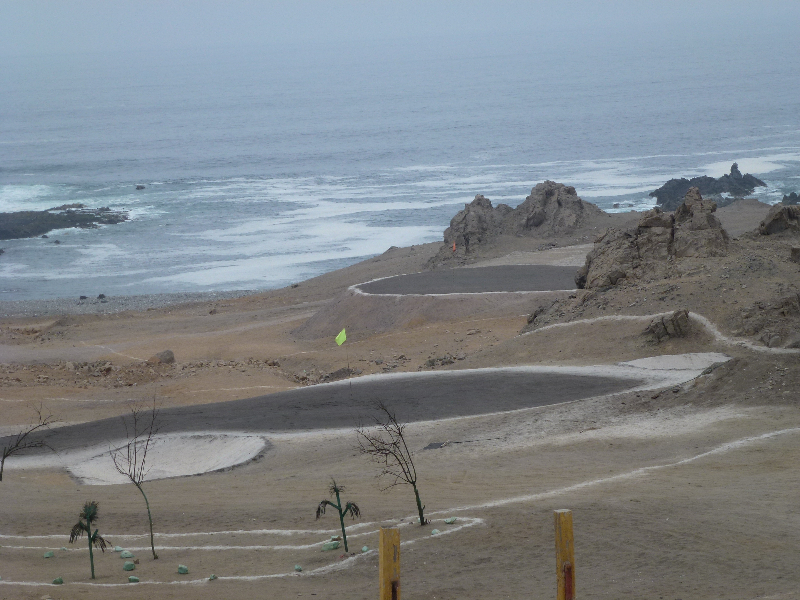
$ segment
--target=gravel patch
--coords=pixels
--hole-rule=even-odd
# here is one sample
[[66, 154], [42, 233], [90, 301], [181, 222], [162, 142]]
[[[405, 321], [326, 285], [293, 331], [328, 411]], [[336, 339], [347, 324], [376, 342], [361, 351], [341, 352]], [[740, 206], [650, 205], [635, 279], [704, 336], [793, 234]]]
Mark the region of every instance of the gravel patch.
[[65, 298], [34, 300], [0, 301], [0, 317], [33, 317], [93, 314], [110, 314], [128, 311], [142, 311], [170, 306], [205, 302], [243, 297], [257, 292], [253, 290], [236, 290], [234, 291], [178, 293], [120, 296], [111, 296], [82, 299], [74, 298]]

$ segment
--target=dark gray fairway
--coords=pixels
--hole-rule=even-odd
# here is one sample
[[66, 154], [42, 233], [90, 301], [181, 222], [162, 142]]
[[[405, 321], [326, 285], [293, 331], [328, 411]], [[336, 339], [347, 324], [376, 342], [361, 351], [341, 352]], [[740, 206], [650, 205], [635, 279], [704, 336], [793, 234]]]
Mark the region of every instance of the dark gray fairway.
[[433, 294], [534, 291], [573, 290], [576, 286], [574, 278], [578, 268], [572, 267], [537, 265], [509, 265], [501, 266], [439, 270], [397, 276], [359, 285], [358, 289], [371, 294]]
[[[621, 391], [642, 384], [636, 380], [508, 370], [504, 371], [463, 371], [425, 374], [411, 377], [387, 375], [377, 379], [318, 385], [241, 400], [186, 407], [163, 409], [160, 414], [161, 433], [205, 431], [237, 431], [261, 433], [343, 427], [348, 428], [372, 422], [375, 401], [382, 401], [397, 414], [399, 420], [409, 422], [488, 413], [548, 405]], [[124, 438], [124, 429], [120, 417], [55, 429], [48, 434], [48, 443], [56, 450], [83, 447]]]

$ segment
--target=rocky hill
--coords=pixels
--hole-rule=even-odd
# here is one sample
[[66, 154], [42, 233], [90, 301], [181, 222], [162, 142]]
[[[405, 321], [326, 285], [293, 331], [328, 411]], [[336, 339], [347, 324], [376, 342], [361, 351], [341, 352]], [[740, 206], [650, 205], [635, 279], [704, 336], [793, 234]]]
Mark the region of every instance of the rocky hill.
[[575, 188], [551, 181], [546, 181], [536, 185], [517, 209], [501, 203], [495, 207], [487, 197], [479, 195], [452, 219], [449, 227], [444, 231], [444, 243], [438, 254], [428, 262], [429, 268], [467, 263], [486, 255], [486, 251], [504, 239], [513, 238], [537, 240], [541, 243], [561, 244], [591, 241], [599, 230], [630, 218], [626, 215], [609, 215], [593, 204], [583, 201], [576, 193]]
[[722, 256], [726, 253], [729, 237], [714, 214], [716, 207], [715, 203], [704, 200], [697, 188], [690, 188], [674, 214], [664, 212], [658, 207], [644, 213], [635, 227], [625, 230], [609, 229], [595, 241], [594, 249], [587, 255], [585, 266], [576, 274], [576, 282], [579, 288], [598, 288], [615, 285], [622, 279], [632, 280], [664, 278], [677, 258]]

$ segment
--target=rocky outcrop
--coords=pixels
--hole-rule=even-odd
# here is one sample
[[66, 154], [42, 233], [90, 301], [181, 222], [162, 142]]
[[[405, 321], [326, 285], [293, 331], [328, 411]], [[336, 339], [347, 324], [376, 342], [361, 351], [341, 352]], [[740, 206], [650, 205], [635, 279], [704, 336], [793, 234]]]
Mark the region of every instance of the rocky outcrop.
[[645, 330], [644, 334], [651, 337], [657, 343], [673, 338], [686, 337], [690, 331], [691, 323], [687, 310], [678, 310], [669, 315], [655, 317]]
[[574, 187], [550, 181], [546, 181], [535, 186], [524, 202], [504, 216], [504, 232], [514, 235], [530, 235], [535, 234], [560, 235], [574, 230], [583, 225], [590, 217], [604, 215], [603, 211], [593, 204], [585, 202], [577, 195]]
[[658, 189], [648, 195], [657, 199], [657, 203], [664, 211], [674, 211], [679, 206], [689, 189], [693, 187], [697, 188], [702, 195], [708, 196], [718, 194], [729, 194], [735, 197], [742, 197], [752, 193], [756, 187], [766, 186], [764, 182], [749, 174], [742, 175], [738, 168], [737, 163], [732, 163], [730, 173], [717, 178], [706, 176], [697, 177], [690, 179], [683, 178], [670, 180]]
[[683, 202], [674, 214], [664, 212], [657, 207], [643, 214], [635, 228], [624, 231], [609, 228], [595, 240], [594, 248], [587, 256], [585, 265], [576, 274], [576, 283], [579, 288], [598, 288], [616, 285], [623, 280], [658, 279], [665, 277], [674, 259], [685, 257], [703, 257], [720, 256], [726, 253], [729, 237], [715, 216], [716, 204], [704, 200], [695, 187], [687, 192]]
[[103, 207], [95, 209], [86, 208], [81, 204], [69, 204], [42, 211], [25, 211], [5, 213], [0, 213], [0, 239], [14, 239], [40, 236], [55, 229], [72, 228], [95, 228], [102, 224], [115, 224], [128, 220], [128, 215], [126, 211], [114, 211], [107, 207]]
[[795, 233], [800, 233], [800, 206], [774, 205], [769, 211], [766, 217], [760, 224], [758, 230], [761, 235], [770, 235], [788, 231]]
[[691, 188], [687, 193], [683, 202], [674, 213], [674, 236], [671, 254], [679, 258], [684, 257], [704, 257], [721, 256], [725, 254], [729, 239], [718, 218], [713, 214], [717, 208], [714, 202], [705, 201], [697, 188]]
[[781, 204], [785, 205], [796, 205], [800, 204], [800, 196], [796, 192], [792, 192], [789, 194], [783, 196]]
[[462, 253], [469, 253], [475, 246], [487, 244], [503, 230], [504, 218], [514, 210], [510, 206], [503, 204], [493, 207], [491, 201], [482, 195], [476, 195], [473, 201], [468, 204], [451, 219], [450, 227], [444, 231], [444, 240], [447, 247], [456, 246], [456, 252], [460, 248]]
[[800, 294], [792, 292], [782, 296], [775, 297], [769, 300], [759, 301], [741, 310], [739, 315], [732, 325], [737, 329], [736, 334], [757, 337], [768, 347], [795, 347], [795, 343], [800, 339]]
[[604, 212], [593, 204], [585, 202], [578, 197], [573, 187], [550, 181], [546, 181], [535, 186], [528, 197], [516, 209], [502, 203], [494, 207], [489, 199], [479, 195], [454, 216], [444, 234], [444, 245], [437, 256], [431, 259], [428, 266], [434, 266], [452, 258], [465, 259], [482, 247], [490, 246], [497, 237], [504, 235], [523, 237], [551, 237], [570, 233], [585, 225], [590, 218], [607, 216]]

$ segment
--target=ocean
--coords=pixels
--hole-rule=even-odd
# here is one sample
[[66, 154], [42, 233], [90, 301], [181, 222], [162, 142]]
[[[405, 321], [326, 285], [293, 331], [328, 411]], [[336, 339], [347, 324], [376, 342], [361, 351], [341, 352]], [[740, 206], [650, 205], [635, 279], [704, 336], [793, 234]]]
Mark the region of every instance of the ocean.
[[54, 231], [46, 238], [0, 241], [0, 300], [266, 289], [281, 287], [379, 254], [388, 248], [437, 241], [457, 211], [478, 194], [516, 207], [537, 183], [548, 179], [574, 186], [582, 198], [610, 211], [646, 210], [655, 204], [647, 194], [672, 177], [727, 174], [732, 162], [768, 183], [753, 195], [768, 203], [779, 202], [785, 192], [800, 191], [800, 57], [789, 41], [732, 39], [686, 44], [520, 44], [515, 40], [475, 40], [450, 46], [423, 40], [414, 44], [266, 47], [252, 51], [81, 54], [0, 59], [0, 212], [43, 209], [74, 202], [131, 211], [129, 222], [95, 229]]

